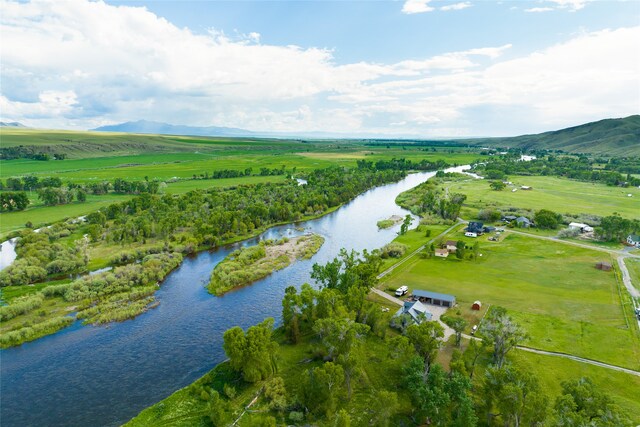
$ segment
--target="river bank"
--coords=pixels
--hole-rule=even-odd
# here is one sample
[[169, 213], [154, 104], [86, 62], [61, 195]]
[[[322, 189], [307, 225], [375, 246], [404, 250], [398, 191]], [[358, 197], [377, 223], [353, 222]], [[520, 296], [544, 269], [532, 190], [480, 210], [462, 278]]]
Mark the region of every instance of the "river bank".
[[[375, 221], [398, 213], [409, 214], [394, 203], [395, 196], [434, 176], [435, 171], [410, 175], [396, 183], [383, 185], [364, 192], [332, 213], [317, 219], [270, 228], [255, 238], [188, 256], [178, 268], [169, 274], [155, 294], [160, 306], [129, 321], [101, 326], [82, 326], [78, 323], [57, 333], [18, 347], [2, 350], [0, 416], [7, 425], [94, 426], [117, 426], [130, 419], [142, 410], [201, 377], [226, 357], [222, 348], [222, 333], [234, 325], [246, 328], [270, 316], [280, 319], [281, 303], [285, 288], [311, 282], [310, 273], [313, 262], [325, 263], [334, 258], [341, 248], [360, 251], [382, 247], [396, 236], [399, 226], [379, 231]], [[312, 232], [325, 236], [325, 243], [312, 259], [299, 261], [258, 281], [251, 286], [241, 288], [220, 298], [213, 297], [205, 290], [213, 268], [229, 254], [240, 247], [254, 245], [265, 239], [289, 238]], [[40, 403], [35, 407], [29, 403], [36, 400]], [[127, 389], [126, 398], [121, 391]]]

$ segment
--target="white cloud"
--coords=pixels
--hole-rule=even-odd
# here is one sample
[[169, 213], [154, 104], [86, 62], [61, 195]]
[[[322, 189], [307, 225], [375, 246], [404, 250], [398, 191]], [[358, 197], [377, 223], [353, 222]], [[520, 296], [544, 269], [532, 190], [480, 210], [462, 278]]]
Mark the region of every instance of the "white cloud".
[[440, 10], [444, 11], [459, 10], [465, 9], [470, 7], [472, 6], [471, 2], [465, 1], [467, 2], [461, 2], [448, 5], [440, 7]]
[[576, 11], [584, 8], [587, 2], [592, 0], [547, 0], [555, 4], [560, 8], [567, 9], [571, 11]]
[[[459, 135], [463, 131], [478, 134], [504, 133], [508, 123], [521, 121], [542, 130], [608, 117], [637, 114], [640, 107], [640, 26], [582, 34], [560, 44], [517, 58], [510, 45], [483, 47], [384, 64], [365, 62], [337, 64], [330, 50], [261, 44], [259, 34], [228, 36], [217, 30], [201, 36], [177, 27], [141, 7], [116, 7], [101, 2], [44, 0], [30, 3], [2, 2], [1, 30], [2, 36], [0, 74], [0, 107], [3, 116], [37, 126], [94, 127], [110, 122], [146, 119], [193, 125], [218, 125], [269, 131], [331, 131]], [[500, 111], [477, 119], [472, 111]], [[500, 118], [496, 127], [489, 128], [487, 116]]]
[[549, 7], [535, 7], [533, 8], [529, 8], [524, 10], [524, 12], [531, 13], [538, 13], [552, 11], [556, 9]]
[[406, 14], [413, 14], [429, 12], [436, 10], [432, 7], [428, 5], [432, 0], [406, 0], [401, 11]]

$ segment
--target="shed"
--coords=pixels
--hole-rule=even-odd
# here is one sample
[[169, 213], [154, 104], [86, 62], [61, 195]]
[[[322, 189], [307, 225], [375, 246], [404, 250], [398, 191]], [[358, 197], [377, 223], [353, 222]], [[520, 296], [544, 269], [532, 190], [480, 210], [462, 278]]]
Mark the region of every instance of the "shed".
[[522, 185], [520, 188], [523, 190], [530, 190], [533, 188], [529, 186]]
[[482, 305], [481, 302], [482, 301], [475, 301], [472, 305], [472, 310], [480, 310]]
[[449, 253], [450, 252], [446, 249], [436, 249], [435, 252], [435, 256], [437, 257], [441, 257], [445, 258], [448, 257]]
[[597, 262], [596, 264], [596, 268], [600, 270], [606, 271], [610, 271], [612, 269], [612, 265], [610, 263], [606, 262]]
[[457, 241], [452, 240], [448, 240], [445, 244], [447, 250], [451, 252], [452, 252], [456, 251], [457, 247]]
[[414, 290], [412, 294], [414, 298], [423, 303], [447, 307], [453, 307], [456, 303], [455, 296], [428, 291]]

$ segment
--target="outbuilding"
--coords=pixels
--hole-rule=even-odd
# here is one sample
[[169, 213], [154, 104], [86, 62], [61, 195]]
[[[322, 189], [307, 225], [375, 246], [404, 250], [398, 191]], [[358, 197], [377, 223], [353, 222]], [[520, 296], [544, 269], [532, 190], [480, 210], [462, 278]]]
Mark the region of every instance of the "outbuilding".
[[610, 263], [606, 262], [597, 262], [596, 264], [596, 268], [600, 270], [606, 271], [610, 271], [612, 269], [612, 265]]
[[475, 301], [472, 305], [472, 310], [480, 310], [482, 305], [480, 301]]
[[453, 307], [456, 303], [455, 296], [451, 295], [438, 293], [429, 291], [415, 290], [413, 292], [413, 298], [423, 303], [428, 304], [446, 307]]
[[435, 256], [444, 258], [448, 257], [449, 253], [450, 252], [446, 249], [435, 249]]
[[457, 241], [452, 240], [448, 240], [445, 245], [447, 250], [450, 252], [455, 252], [457, 249]]

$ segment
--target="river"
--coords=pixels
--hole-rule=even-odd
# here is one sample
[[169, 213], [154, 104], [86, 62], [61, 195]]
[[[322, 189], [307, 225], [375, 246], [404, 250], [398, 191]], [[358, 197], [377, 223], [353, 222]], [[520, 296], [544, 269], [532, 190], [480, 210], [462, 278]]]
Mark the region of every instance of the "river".
[[[423, 182], [436, 173], [430, 172], [410, 175], [399, 182], [369, 190], [334, 212], [319, 219], [270, 229], [257, 238], [212, 251], [203, 252], [188, 258], [165, 279], [156, 295], [160, 305], [133, 320], [102, 326], [83, 326], [77, 322], [56, 334], [0, 352], [0, 418], [3, 426], [115, 426], [127, 421], [143, 409], [196, 380], [225, 358], [221, 340], [223, 332], [236, 324], [245, 328], [260, 322], [266, 317], [281, 318], [281, 298], [286, 287], [292, 285], [299, 287], [310, 280], [309, 274], [313, 263], [324, 263], [335, 257], [341, 248], [358, 250], [379, 248], [393, 239], [400, 226], [378, 231], [376, 222], [396, 214], [407, 215], [394, 201], [397, 195]], [[218, 297], [208, 294], [205, 288], [212, 270], [226, 255], [241, 245], [251, 245], [262, 239], [297, 235], [312, 231], [325, 237], [325, 244], [311, 260], [297, 262], [252, 285]], [[448, 169], [460, 172], [462, 167]]]

